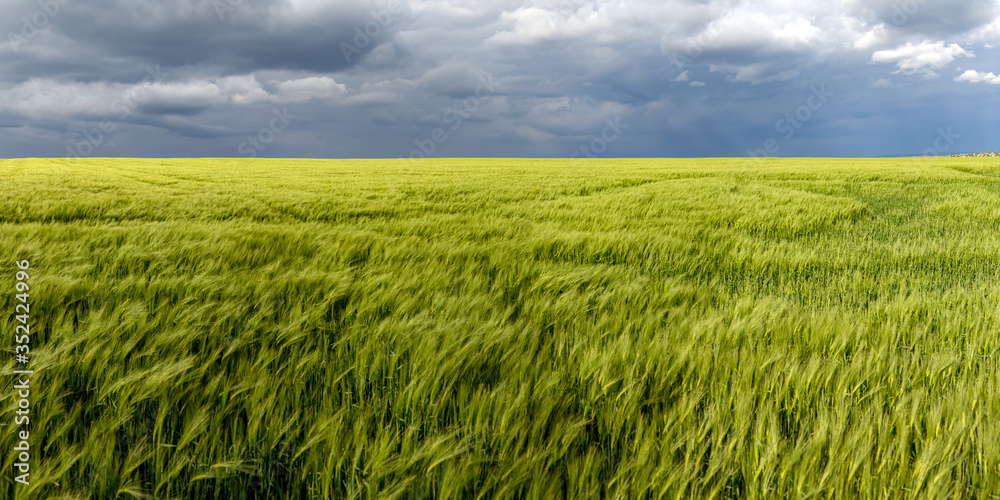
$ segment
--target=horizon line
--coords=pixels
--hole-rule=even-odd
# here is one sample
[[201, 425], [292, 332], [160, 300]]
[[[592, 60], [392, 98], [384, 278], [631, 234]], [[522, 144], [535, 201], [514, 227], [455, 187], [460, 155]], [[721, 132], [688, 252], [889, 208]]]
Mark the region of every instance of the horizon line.
[[777, 157], [730, 156], [648, 157], [629, 156], [617, 157], [613, 156], [594, 158], [548, 157], [504, 157], [482, 156], [455, 156], [411, 159], [396, 157], [347, 157], [343, 158], [331, 157], [237, 157], [191, 156], [164, 157], [156, 156], [103, 156], [81, 157], [0, 157], [0, 160], [81, 160], [114, 159], [170, 160], [183, 159], [220, 160], [342, 160], [347, 161], [370, 160], [396, 160], [413, 163], [437, 160], [566, 160], [575, 162], [586, 161], [590, 162], [602, 160], [688, 160], [705, 159], [728, 160], [762, 160], [821, 159], [874, 159], [897, 158], [940, 158], [969, 157], [966, 155], [993, 154], [1000, 156], [1000, 152], [970, 152], [968, 153], [955, 153], [947, 155], [909, 155], [847, 156], [799, 156]]

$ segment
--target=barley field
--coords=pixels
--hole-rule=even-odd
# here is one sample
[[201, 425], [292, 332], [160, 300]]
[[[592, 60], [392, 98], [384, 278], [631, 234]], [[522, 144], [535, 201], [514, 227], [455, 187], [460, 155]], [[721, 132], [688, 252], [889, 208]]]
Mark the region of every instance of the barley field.
[[1000, 498], [1000, 158], [902, 159], [819, 159], [571, 160], [443, 159], [411, 164], [395, 160], [69, 159], [0, 160], [0, 324], [7, 354], [0, 364], [6, 381], [14, 380], [15, 262], [30, 259], [31, 485], [14, 482], [16, 394], [8, 381], [1, 395], [2, 498], [379, 499]]

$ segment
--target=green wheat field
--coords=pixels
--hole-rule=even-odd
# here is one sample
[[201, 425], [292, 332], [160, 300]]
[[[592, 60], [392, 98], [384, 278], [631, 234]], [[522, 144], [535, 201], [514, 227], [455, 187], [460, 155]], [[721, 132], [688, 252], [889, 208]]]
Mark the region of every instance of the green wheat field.
[[[4, 333], [0, 498], [379, 499], [1000, 498], [1000, 159], [993, 158], [869, 159], [522, 160], [444, 159], [412, 164], [397, 160], [67, 159], [0, 160], [0, 327]], [[13, 389], [16, 261], [30, 260], [31, 475], [27, 486], [14, 481], [17, 397]]]

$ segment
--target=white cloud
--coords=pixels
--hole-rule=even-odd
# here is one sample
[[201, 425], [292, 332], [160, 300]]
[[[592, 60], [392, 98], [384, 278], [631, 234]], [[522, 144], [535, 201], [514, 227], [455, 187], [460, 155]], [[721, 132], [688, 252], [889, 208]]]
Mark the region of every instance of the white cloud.
[[691, 57], [702, 52], [725, 51], [754, 52], [759, 54], [768, 53], [804, 53], [815, 49], [822, 43], [824, 36], [823, 28], [812, 23], [813, 16], [796, 9], [774, 12], [766, 12], [756, 7], [750, 8], [739, 8], [725, 11], [692, 35], [679, 37], [673, 32], [668, 31], [661, 39], [660, 48], [663, 53], [682, 54]]
[[869, 84], [869, 87], [875, 89], [887, 89], [896, 87], [887, 79], [883, 78], [879, 78]]
[[275, 85], [279, 92], [279, 100], [286, 102], [304, 102], [315, 99], [326, 100], [343, 94], [347, 89], [344, 84], [340, 84], [331, 78], [326, 76], [313, 76], [300, 79], [279, 82]]
[[268, 102], [271, 96], [268, 92], [263, 89], [257, 79], [252, 75], [241, 75], [222, 78], [217, 81], [219, 86], [224, 94], [228, 96], [234, 104], [241, 105], [256, 104]]
[[263, 88], [254, 75], [243, 75], [223, 78], [214, 82], [220, 89], [222, 95], [231, 102], [238, 105], [250, 105], [267, 103], [276, 104], [302, 103], [313, 100], [328, 101], [347, 93], [347, 87], [326, 76], [313, 76], [296, 79], [267, 82], [277, 91], [273, 93]]
[[506, 44], [533, 44], [557, 40], [568, 40], [588, 37], [605, 41], [614, 38], [614, 31], [609, 14], [606, 10], [601, 12], [595, 10], [589, 4], [568, 15], [556, 11], [537, 7], [521, 7], [511, 12], [506, 11], [501, 14], [501, 21], [513, 24], [512, 29], [499, 32], [489, 38], [487, 42]]
[[64, 83], [49, 79], [33, 79], [0, 91], [0, 112], [40, 119], [60, 118], [67, 116], [100, 117], [111, 113], [111, 106], [114, 101], [126, 95], [127, 86], [105, 82], [85, 83]]
[[222, 97], [220, 89], [216, 83], [208, 81], [190, 81], [188, 82], [162, 83], [152, 83], [146, 87], [147, 95], [142, 101], [148, 103], [173, 105], [174, 104], [182, 104], [189, 107], [205, 106], [219, 102]]
[[1000, 77], [991, 72], [987, 73], [974, 70], [968, 70], [954, 79], [955, 81], [960, 82], [979, 83], [983, 82], [993, 84], [1000, 84]]
[[908, 75], [921, 74], [928, 78], [940, 76], [932, 70], [943, 68], [954, 61], [956, 57], [974, 57], [974, 54], [953, 43], [947, 46], [942, 42], [925, 42], [916, 45], [908, 43], [895, 49], [876, 51], [872, 57], [872, 63], [895, 63], [898, 69], [893, 74], [903, 73]]
[[514, 27], [512, 31], [498, 34], [494, 39], [509, 41], [521, 41], [526, 42], [541, 41], [557, 37], [565, 28], [560, 29], [560, 20], [556, 13], [536, 7], [523, 7], [511, 12], [505, 12], [501, 15], [501, 19], [514, 22]]
[[73, 117], [89, 119], [120, 118], [144, 107], [155, 107], [168, 114], [170, 108], [190, 110], [232, 103], [238, 105], [297, 103], [313, 100], [327, 100], [347, 93], [347, 87], [326, 76], [315, 76], [298, 79], [272, 82], [277, 92], [268, 92], [252, 74], [213, 79], [166, 82], [143, 82], [132, 84], [98, 82], [94, 83], [64, 82], [48, 79], [34, 79], [6, 89], [0, 89], [0, 112], [36, 118], [60, 118]]
[[678, 82], [684, 82], [689, 81], [689, 71], [685, 70], [679, 75], [671, 81]]
[[880, 46], [886, 43], [889, 37], [889, 33], [884, 24], [880, 24], [866, 31], [854, 42], [853, 47], [859, 50], [865, 50]]
[[732, 82], [745, 82], [754, 85], [769, 82], [789, 80], [796, 77], [800, 74], [800, 70], [796, 69], [782, 70], [769, 63], [756, 63], [752, 64], [741, 65], [727, 64], [709, 64], [709, 71], [728, 74], [727, 79]]
[[706, 83], [701, 81], [692, 81], [691, 83], [690, 81], [690, 86], [695, 87], [701, 87], [706, 86]]

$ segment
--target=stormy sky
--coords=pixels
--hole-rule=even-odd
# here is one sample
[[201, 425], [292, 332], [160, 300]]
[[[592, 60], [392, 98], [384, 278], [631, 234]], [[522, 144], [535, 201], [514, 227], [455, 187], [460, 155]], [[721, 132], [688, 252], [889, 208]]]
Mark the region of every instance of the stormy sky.
[[486, 157], [890, 156], [1000, 150], [998, 123], [1000, 79], [1000, 10], [995, 0], [767, 0], [763, 1], [389, 0], [0, 0], [0, 157], [321, 157], [325, 158]]

